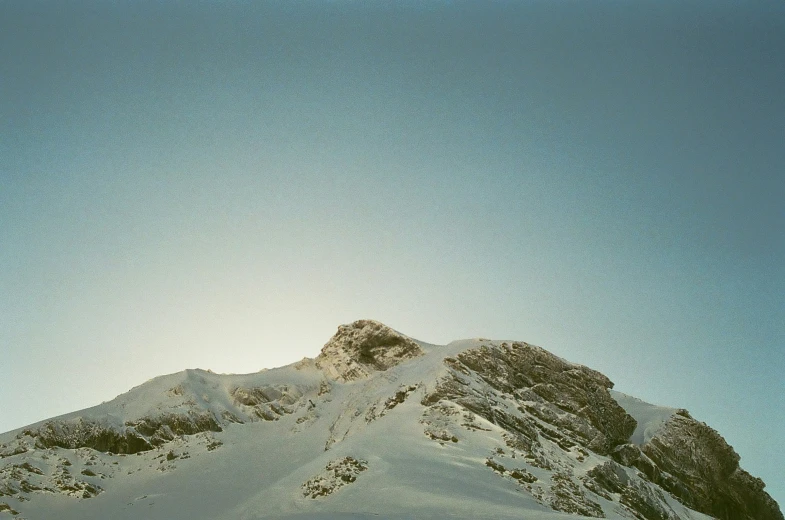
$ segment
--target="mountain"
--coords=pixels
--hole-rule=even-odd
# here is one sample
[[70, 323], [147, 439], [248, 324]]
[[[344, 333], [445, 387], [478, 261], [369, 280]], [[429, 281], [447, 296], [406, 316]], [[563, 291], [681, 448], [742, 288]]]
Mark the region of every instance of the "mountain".
[[564, 360], [539, 347], [522, 342], [469, 339], [438, 346], [414, 340], [376, 321], [362, 320], [340, 327], [318, 356], [285, 367], [244, 375], [224, 375], [193, 369], [155, 378], [104, 404], [0, 435], [0, 517], [34, 520], [120, 519], [137, 520], [296, 518], [405, 518], [540, 519], [604, 518], [654, 520], [784, 520], [779, 506], [764, 490], [764, 483], [739, 467], [739, 457], [716, 431], [691, 417], [687, 411], [652, 405], [612, 390], [613, 383], [601, 373]]

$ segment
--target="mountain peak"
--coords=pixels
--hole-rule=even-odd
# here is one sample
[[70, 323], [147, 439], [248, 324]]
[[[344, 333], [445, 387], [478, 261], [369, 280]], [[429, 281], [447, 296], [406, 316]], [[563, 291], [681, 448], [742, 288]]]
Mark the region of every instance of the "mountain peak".
[[316, 360], [316, 365], [333, 378], [344, 382], [362, 379], [377, 371], [384, 371], [405, 361], [423, 355], [423, 350], [416, 342], [378, 321], [364, 319], [345, 325], [341, 325], [331, 339], [325, 344]]
[[502, 520], [532, 516], [542, 520], [589, 517], [622, 520], [785, 520], [776, 502], [764, 491], [765, 484], [739, 467], [739, 456], [717, 432], [678, 409], [656, 406], [615, 391], [607, 376], [524, 342], [472, 339], [435, 347], [418, 342], [377, 321], [363, 320], [340, 326], [315, 359], [254, 374], [215, 374], [198, 369], [157, 377], [106, 403], [0, 435], [0, 517], [78, 519], [111, 517], [120, 520], [196, 520], [218, 518], [265, 518], [314, 519], [429, 516]]

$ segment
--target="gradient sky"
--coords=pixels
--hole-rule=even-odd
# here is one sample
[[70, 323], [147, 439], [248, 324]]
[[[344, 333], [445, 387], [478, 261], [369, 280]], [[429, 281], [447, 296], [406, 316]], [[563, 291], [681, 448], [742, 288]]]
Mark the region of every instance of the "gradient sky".
[[723, 434], [742, 456], [742, 466], [765, 480], [773, 497], [785, 505], [785, 239], [785, 2], [680, 1], [360, 2], [1, 1], [0, 19], [0, 432], [105, 401], [156, 375], [197, 367], [223, 372], [251, 372], [315, 356], [340, 323], [372, 317], [424, 342], [441, 343], [468, 337], [524, 340], [604, 372], [623, 391], [654, 403], [686, 408]]

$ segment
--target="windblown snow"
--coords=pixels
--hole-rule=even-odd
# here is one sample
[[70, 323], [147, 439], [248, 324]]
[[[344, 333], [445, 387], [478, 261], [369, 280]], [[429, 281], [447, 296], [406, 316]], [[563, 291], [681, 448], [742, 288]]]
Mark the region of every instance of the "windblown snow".
[[611, 395], [627, 413], [635, 419], [637, 424], [630, 441], [635, 444], [642, 445], [650, 441], [654, 436], [663, 426], [677, 411], [677, 409], [666, 407], [653, 405], [636, 398], [617, 391], [610, 390]]

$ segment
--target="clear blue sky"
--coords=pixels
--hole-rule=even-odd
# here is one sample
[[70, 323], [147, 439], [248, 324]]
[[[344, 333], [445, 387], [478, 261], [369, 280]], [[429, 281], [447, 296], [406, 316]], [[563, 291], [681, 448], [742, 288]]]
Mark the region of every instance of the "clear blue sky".
[[785, 435], [785, 3], [704, 1], [336, 2], [2, 1], [0, 9], [0, 431], [99, 403], [157, 375], [192, 367], [245, 373], [315, 355], [339, 324], [366, 317], [378, 319], [413, 337], [435, 343], [476, 336], [525, 340], [607, 373], [620, 390], [658, 404], [683, 407], [721, 432], [742, 456], [742, 466], [765, 480], [774, 499], [785, 503], [784, 453], [777, 445]]

